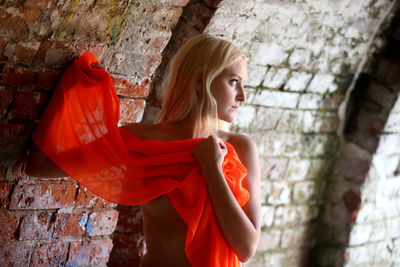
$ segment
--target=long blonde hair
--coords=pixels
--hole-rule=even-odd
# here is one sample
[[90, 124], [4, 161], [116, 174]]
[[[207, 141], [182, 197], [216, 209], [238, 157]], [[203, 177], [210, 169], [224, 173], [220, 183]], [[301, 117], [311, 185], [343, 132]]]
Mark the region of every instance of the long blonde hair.
[[[216, 103], [211, 93], [210, 88], [211, 83], [223, 70], [242, 58], [246, 58], [243, 52], [237, 47], [230, 42], [221, 38], [212, 35], [204, 34], [200, 34], [188, 40], [185, 44], [177, 53], [171, 63], [169, 73], [166, 79], [165, 91], [161, 110], [155, 122], [157, 123], [166, 122], [175, 122], [185, 119], [192, 111], [195, 122], [194, 137], [202, 137], [207, 136], [218, 129], [218, 117]], [[196, 105], [200, 106], [198, 110], [193, 110]], [[199, 81], [193, 81], [200, 76]], [[202, 82], [197, 87], [198, 82]]]

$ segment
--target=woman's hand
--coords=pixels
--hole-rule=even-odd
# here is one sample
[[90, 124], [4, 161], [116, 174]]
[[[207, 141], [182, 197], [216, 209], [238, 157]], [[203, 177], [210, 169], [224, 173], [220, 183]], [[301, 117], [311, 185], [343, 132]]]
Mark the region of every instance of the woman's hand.
[[98, 63], [92, 63], [91, 66], [95, 68], [97, 68], [105, 70], [105, 69], [104, 65], [101, 64], [97, 62]]
[[207, 139], [202, 140], [194, 149], [194, 155], [198, 163], [202, 169], [206, 177], [209, 171], [214, 172], [220, 170], [222, 171], [222, 164], [226, 155], [228, 151], [226, 146], [222, 139], [219, 138], [214, 135], [210, 135]]
[[228, 141], [235, 149], [240, 160], [247, 169], [247, 174], [244, 185], [250, 195], [248, 202], [242, 207], [240, 207], [223, 174], [222, 165], [224, 158], [228, 151], [224, 142], [219, 138], [213, 135], [201, 141], [194, 150], [194, 155], [203, 172], [207, 186], [208, 191], [218, 223], [224, 237], [230, 246], [242, 262], [247, 261], [255, 252], [260, 233], [261, 221], [260, 175], [259, 163], [257, 148], [256, 144], [249, 138], [245, 136], [237, 134], [232, 134]]

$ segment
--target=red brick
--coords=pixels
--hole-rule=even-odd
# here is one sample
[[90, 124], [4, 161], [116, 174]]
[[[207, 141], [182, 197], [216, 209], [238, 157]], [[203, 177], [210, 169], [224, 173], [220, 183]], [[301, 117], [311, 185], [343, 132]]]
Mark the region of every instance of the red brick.
[[116, 225], [118, 216], [118, 212], [115, 210], [106, 210], [108, 211], [103, 211], [93, 212], [90, 216], [87, 223], [86, 232], [87, 232], [89, 236], [104, 235], [109, 235], [113, 233], [116, 228]]
[[24, 3], [24, 7], [28, 8], [39, 9], [47, 9], [51, 7], [53, 5], [54, 1], [55, 0], [28, 0]]
[[134, 84], [127, 81], [127, 80], [114, 77], [112, 77], [113, 83], [115, 88], [118, 95], [121, 95], [129, 97], [147, 97], [149, 92], [150, 87], [150, 83], [148, 79], [144, 79], [144, 80], [140, 82], [140, 84], [136, 83]]
[[10, 184], [0, 184], [0, 208], [6, 208], [9, 202], [8, 199], [10, 192]]
[[39, 49], [40, 43], [39, 41], [31, 40], [26, 40], [24, 41], [20, 41], [15, 44], [16, 43], [8, 43], [4, 49], [2, 56], [3, 59], [8, 61], [11, 62], [29, 64], [32, 62], [38, 49]]
[[76, 185], [66, 184], [24, 184], [22, 185], [16, 185], [12, 196], [10, 205], [10, 209], [52, 209], [69, 207], [73, 206], [76, 189]]
[[0, 245], [0, 266], [17, 266], [15, 267], [24, 266], [29, 266], [29, 258], [31, 253], [32, 247], [32, 245], [23, 243], [19, 243], [17, 244], [8, 244]]
[[53, 70], [46, 69], [42, 70], [38, 70], [38, 76], [37, 80], [35, 84], [35, 89], [39, 90], [48, 89], [54, 89], [58, 83], [61, 77], [62, 73], [62, 71], [58, 70]]
[[42, 212], [38, 214], [31, 214], [23, 216], [21, 220], [19, 240], [28, 240], [43, 239], [47, 239], [51, 238], [53, 231], [54, 220], [55, 214], [46, 212]]
[[68, 266], [83, 265], [94, 265], [107, 264], [111, 250], [114, 242], [110, 239], [106, 239], [104, 240], [77, 241], [70, 242], [69, 256], [67, 264]]
[[0, 38], [0, 56], [3, 52], [3, 50], [8, 41], [8, 39], [2, 38]]
[[25, 174], [24, 170], [25, 168], [26, 161], [24, 159], [20, 159], [17, 161], [10, 167], [7, 179], [11, 181], [28, 180], [29, 178], [29, 176]]
[[15, 233], [18, 227], [20, 218], [18, 215], [11, 213], [3, 213], [1, 214], [0, 215], [0, 226], [1, 224], [0, 231], [0, 240], [2, 241], [6, 241], [13, 240], [15, 237]]
[[125, 207], [121, 208], [121, 205], [118, 211], [118, 219], [116, 231], [118, 232], [129, 233], [142, 233], [143, 231], [143, 223], [141, 211], [139, 206], [131, 207]]
[[84, 43], [80, 43], [78, 44], [77, 45], [77, 50], [79, 51], [79, 55], [83, 54], [83, 52], [88, 51], [92, 53], [100, 62], [105, 51], [107, 47], [105, 44], [92, 45], [90, 44]]
[[147, 58], [146, 71], [140, 75], [142, 75], [146, 77], [148, 77], [154, 74], [155, 71], [160, 64], [162, 60], [162, 56], [160, 55], [147, 55], [146, 58]]
[[168, 43], [171, 37], [171, 35], [167, 36], [164, 36], [156, 37], [152, 39], [150, 44], [151, 48], [152, 48], [159, 52], [162, 52]]
[[18, 67], [14, 68], [15, 67], [6, 66], [8, 67], [3, 68], [2, 77], [1, 75], [0, 85], [8, 86], [12, 86], [25, 87], [32, 88], [37, 78], [38, 74], [36, 71], [25, 68]]
[[107, 201], [97, 196], [93, 193], [84, 187], [80, 185], [79, 184], [78, 192], [75, 203], [75, 207], [82, 208], [97, 208], [114, 207], [117, 205], [115, 204]]
[[182, 7], [187, 5], [187, 3], [191, 0], [170, 0], [168, 1], [171, 5], [180, 6]]
[[47, 40], [42, 42], [33, 62], [40, 65], [45, 65], [52, 68], [64, 68], [71, 64], [75, 58], [79, 57], [80, 53], [73, 44], [64, 42]]
[[18, 9], [13, 8], [11, 9], [7, 9], [1, 8], [2, 17], [0, 21], [0, 31], [4, 37], [8, 37], [11, 40], [16, 40], [27, 39], [28, 32], [28, 28], [22, 17], [17, 15], [13, 16], [14, 15], [9, 13], [11, 12], [18, 13], [21, 11]]
[[8, 114], [8, 119], [12, 120], [31, 119], [39, 119], [44, 109], [47, 102], [47, 98], [48, 98], [47, 94], [39, 92], [32, 92], [26, 91], [28, 92], [16, 92], [14, 98], [12, 106]]
[[25, 143], [28, 137], [24, 134], [28, 126], [19, 124], [0, 124], [0, 158], [5, 158], [9, 159], [18, 156], [20, 157], [25, 145]]
[[143, 235], [121, 234], [114, 234], [113, 242], [114, 246], [111, 255], [110, 261], [118, 262], [119, 261], [128, 262], [140, 260], [140, 256], [143, 256], [146, 252], [145, 246], [144, 239]]
[[39, 17], [41, 13], [40, 10], [36, 9], [20, 9], [19, 11], [23, 13], [24, 16], [23, 17], [24, 22], [28, 25], [30, 23], [31, 23]]
[[9, 90], [1, 90], [0, 93], [0, 118], [4, 118], [9, 107], [13, 99], [13, 91]]
[[124, 98], [120, 99], [120, 122], [127, 123], [139, 122], [142, 118], [145, 106], [145, 102], [144, 100], [136, 99], [135, 99]]
[[76, 236], [82, 236], [84, 233], [85, 226], [87, 221], [87, 213], [81, 212], [77, 212], [79, 213], [64, 213], [58, 214], [56, 222], [56, 233], [57, 237]]
[[49, 243], [45, 243], [37, 244], [34, 248], [34, 250], [32, 254], [31, 263], [34, 266], [64, 266], [67, 260], [68, 246], [68, 242], [61, 242], [53, 243], [47, 242]]

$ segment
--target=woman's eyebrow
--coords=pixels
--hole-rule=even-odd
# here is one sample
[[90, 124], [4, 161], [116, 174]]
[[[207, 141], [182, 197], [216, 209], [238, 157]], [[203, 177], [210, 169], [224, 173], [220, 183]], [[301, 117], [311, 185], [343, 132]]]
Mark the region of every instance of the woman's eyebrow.
[[228, 76], [231, 77], [236, 77], [242, 81], [243, 81], [243, 79], [240, 75], [233, 73], [230, 75]]

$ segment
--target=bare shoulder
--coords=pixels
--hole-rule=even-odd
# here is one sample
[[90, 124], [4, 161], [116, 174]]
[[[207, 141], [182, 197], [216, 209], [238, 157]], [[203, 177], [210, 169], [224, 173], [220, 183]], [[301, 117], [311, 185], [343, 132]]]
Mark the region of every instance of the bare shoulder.
[[258, 150], [257, 145], [250, 137], [243, 134], [233, 133], [225, 133], [225, 136], [221, 137], [223, 138], [234, 147], [240, 160], [247, 170], [247, 174], [246, 178], [248, 190], [252, 192], [256, 192], [255, 195], [259, 195], [258, 194], [260, 179], [260, 171]]
[[127, 131], [131, 133], [139, 138], [143, 139], [147, 139], [152, 132], [154, 132], [154, 125], [149, 124], [145, 123], [135, 123], [126, 125], [120, 127]]
[[243, 134], [235, 133], [224, 132], [221, 134], [223, 138], [224, 139], [234, 147], [241, 161], [247, 166], [246, 162], [257, 160], [258, 162], [258, 151], [257, 144], [248, 136]]

